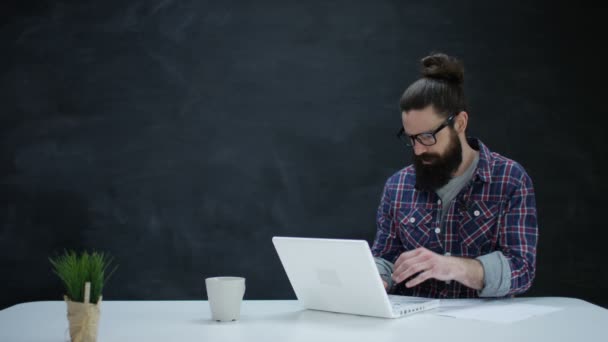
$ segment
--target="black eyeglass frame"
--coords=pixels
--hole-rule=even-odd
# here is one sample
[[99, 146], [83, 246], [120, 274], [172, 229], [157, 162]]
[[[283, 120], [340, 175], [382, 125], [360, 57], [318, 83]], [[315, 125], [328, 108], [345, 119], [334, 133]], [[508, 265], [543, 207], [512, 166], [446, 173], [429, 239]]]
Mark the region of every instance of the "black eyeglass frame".
[[[397, 132], [397, 138], [402, 141], [405, 145], [412, 148], [415, 144], [417, 142], [425, 146], [432, 146], [437, 143], [436, 134], [444, 128], [453, 124], [455, 117], [460, 113], [457, 113], [450, 116], [436, 129], [430, 132], [423, 132], [418, 134], [412, 135], [407, 135], [403, 127]], [[424, 136], [432, 138], [432, 143], [428, 144], [423, 142], [420, 136]]]

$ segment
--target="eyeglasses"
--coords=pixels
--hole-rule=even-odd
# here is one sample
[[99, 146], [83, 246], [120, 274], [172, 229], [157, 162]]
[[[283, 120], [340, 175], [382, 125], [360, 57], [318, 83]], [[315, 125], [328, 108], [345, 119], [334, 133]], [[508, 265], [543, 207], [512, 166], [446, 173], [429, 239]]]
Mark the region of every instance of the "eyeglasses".
[[412, 148], [415, 144], [417, 142], [425, 146], [431, 146], [436, 144], [436, 134], [446, 127], [452, 124], [456, 115], [459, 114], [454, 114], [447, 118], [445, 122], [441, 124], [438, 128], [431, 132], [425, 132], [413, 135], [407, 135], [403, 127], [398, 131], [397, 136], [405, 145]]

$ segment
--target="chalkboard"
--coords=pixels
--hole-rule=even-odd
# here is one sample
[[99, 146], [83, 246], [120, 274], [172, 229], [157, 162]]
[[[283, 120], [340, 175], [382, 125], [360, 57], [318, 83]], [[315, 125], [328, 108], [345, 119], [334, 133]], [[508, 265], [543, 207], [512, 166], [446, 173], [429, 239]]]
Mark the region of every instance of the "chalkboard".
[[[419, 76], [419, 58], [439, 50], [461, 58], [465, 65], [465, 87], [471, 108], [469, 131], [492, 149], [520, 162], [532, 177], [537, 195], [540, 232], [536, 281], [528, 296], [574, 296], [608, 307], [608, 277], [602, 252], [606, 228], [602, 213], [606, 203], [605, 160], [606, 135], [596, 119], [606, 112], [602, 96], [606, 78], [598, 11], [533, 1], [496, 3], [481, 2], [331, 1], [315, 3], [303, 1], [16, 1], [3, 4], [0, 64], [0, 252], [0, 309], [24, 301], [62, 299], [62, 288], [47, 259], [65, 249], [93, 249], [110, 253], [119, 267], [103, 293], [106, 300], [163, 299], [204, 299], [204, 277], [233, 274], [247, 278], [247, 299], [296, 298], [270, 241], [274, 235], [350, 238], [374, 241], [375, 215], [385, 179], [412, 161], [393, 133], [400, 127], [399, 98], [404, 89]], [[588, 57], [589, 46], [593, 46], [593, 60]]]

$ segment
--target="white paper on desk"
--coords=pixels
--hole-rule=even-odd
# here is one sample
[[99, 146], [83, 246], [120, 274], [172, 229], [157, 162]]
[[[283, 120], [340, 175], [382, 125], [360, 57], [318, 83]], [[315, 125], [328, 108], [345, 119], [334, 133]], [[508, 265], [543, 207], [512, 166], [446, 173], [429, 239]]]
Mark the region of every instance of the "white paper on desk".
[[441, 311], [457, 309], [468, 307], [478, 306], [489, 302], [494, 299], [479, 299], [440, 299], [440, 306]]
[[437, 313], [437, 315], [447, 316], [456, 318], [471, 319], [501, 323], [509, 323], [560, 310], [562, 308], [547, 306], [518, 303], [501, 303], [491, 302], [459, 309], [456, 308]]

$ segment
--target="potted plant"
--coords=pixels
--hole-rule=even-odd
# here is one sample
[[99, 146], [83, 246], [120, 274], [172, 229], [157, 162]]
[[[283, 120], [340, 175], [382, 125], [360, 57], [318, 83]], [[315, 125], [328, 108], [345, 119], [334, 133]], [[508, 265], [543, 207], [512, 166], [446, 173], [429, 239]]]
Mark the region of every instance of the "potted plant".
[[73, 251], [66, 251], [61, 255], [49, 259], [54, 271], [64, 284], [66, 293], [63, 297], [67, 304], [67, 314], [71, 339], [74, 342], [95, 342], [97, 338], [98, 325], [103, 288], [109, 278], [116, 269], [116, 266], [107, 274], [108, 268], [112, 262], [111, 258], [102, 253], [85, 251], [80, 254]]

